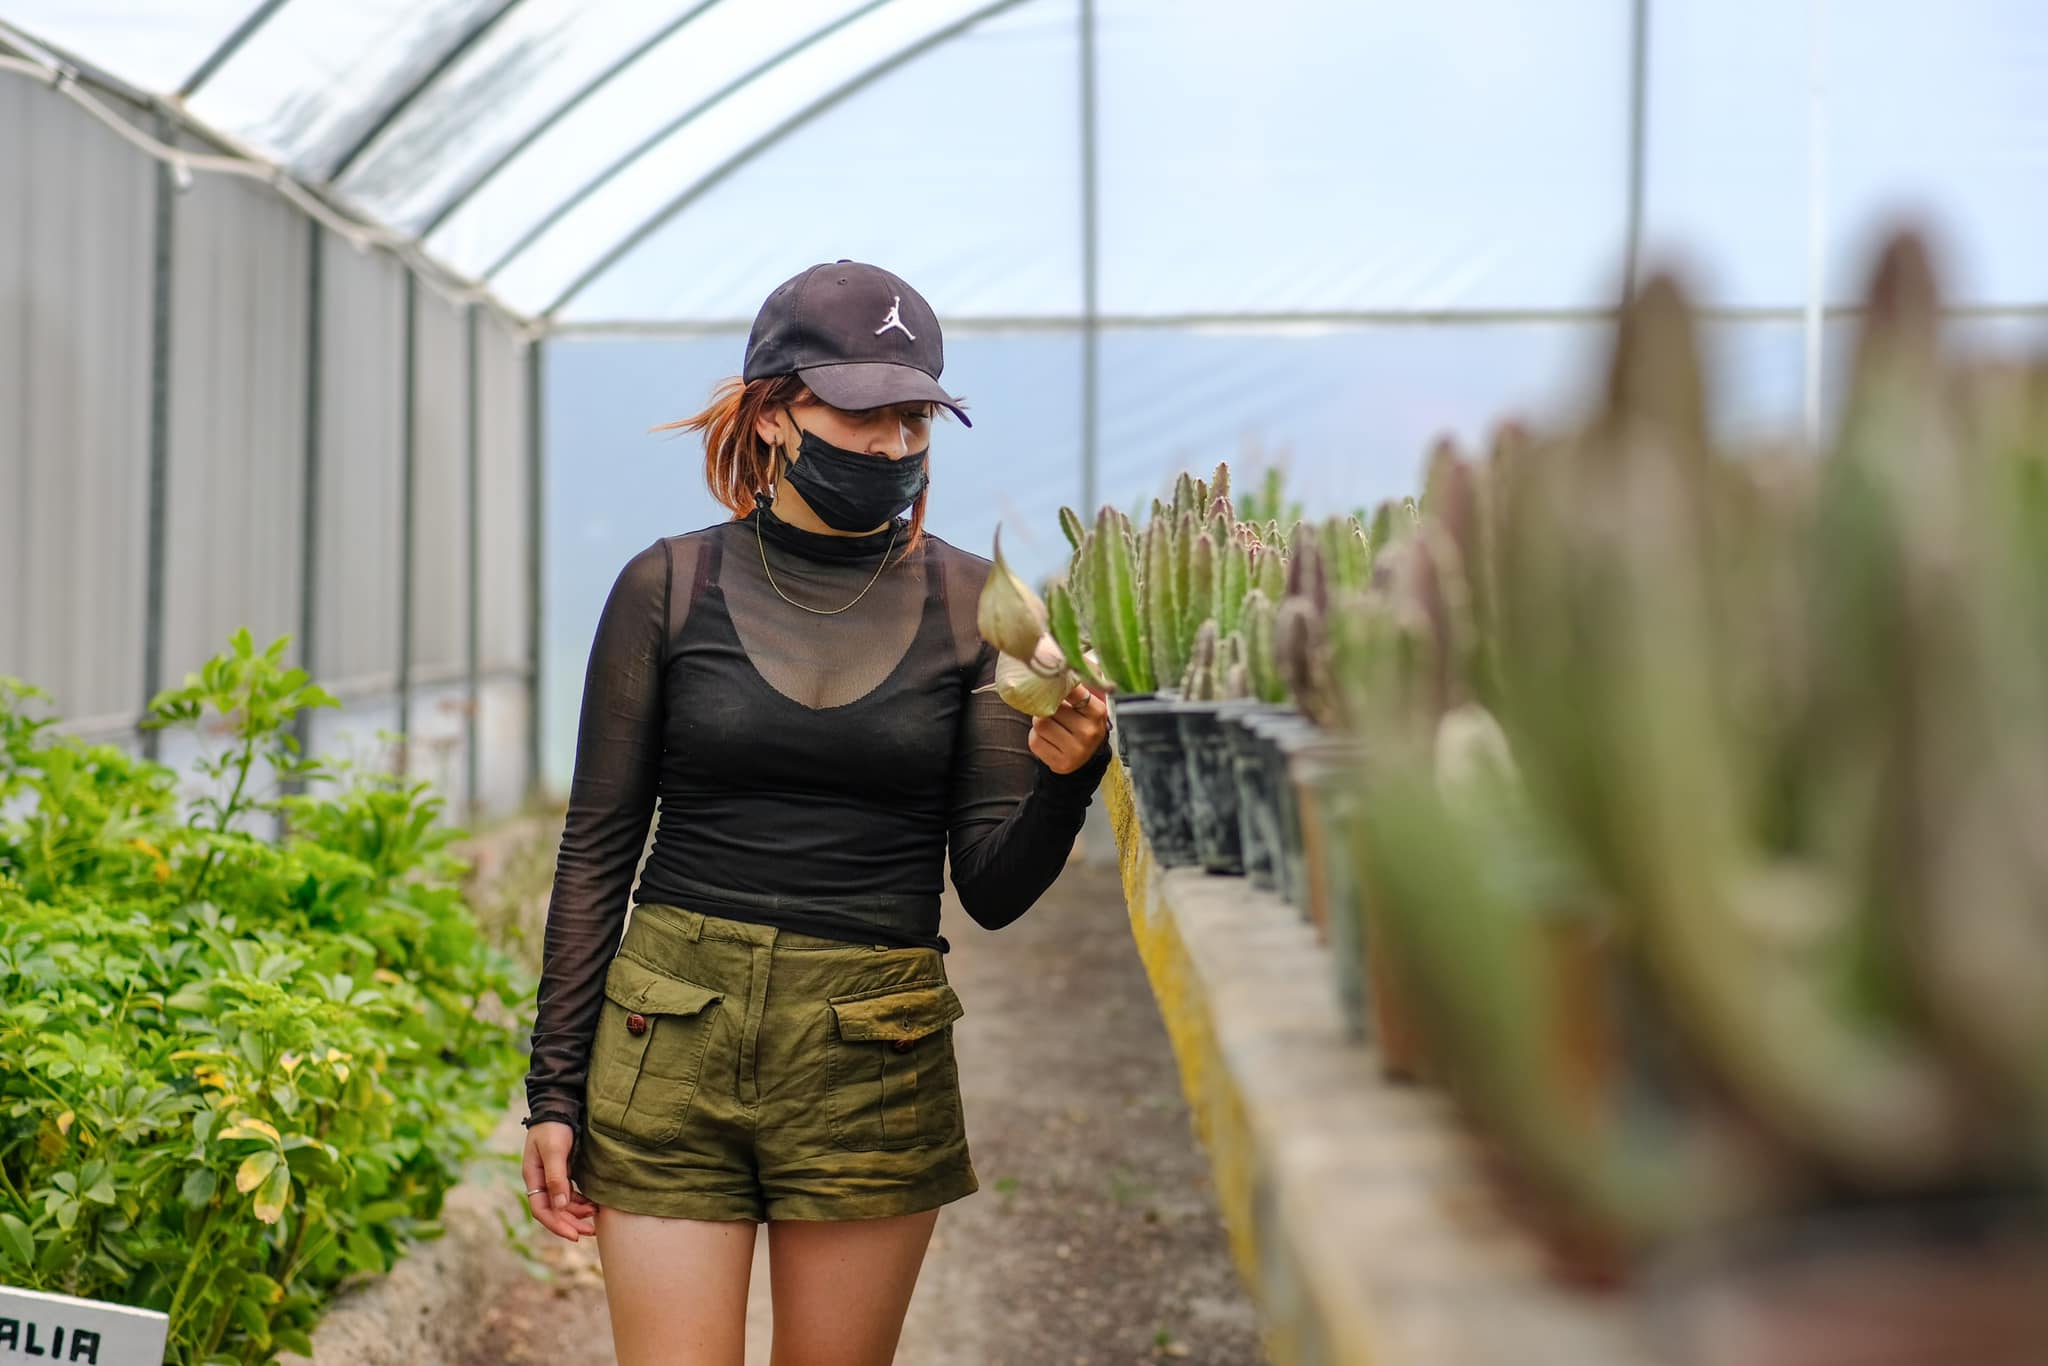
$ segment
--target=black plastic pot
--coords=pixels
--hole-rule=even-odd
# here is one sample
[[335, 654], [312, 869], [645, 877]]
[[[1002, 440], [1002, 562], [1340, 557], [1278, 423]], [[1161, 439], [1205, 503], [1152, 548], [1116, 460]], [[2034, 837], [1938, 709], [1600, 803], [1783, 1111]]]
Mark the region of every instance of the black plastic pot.
[[1285, 714], [1286, 709], [1271, 704], [1247, 700], [1220, 704], [1218, 714], [1236, 787], [1240, 854], [1244, 874], [1254, 887], [1270, 891], [1278, 889], [1277, 863], [1280, 845], [1278, 799], [1267, 781], [1261, 741], [1251, 724], [1254, 718]]
[[1121, 694], [1111, 692], [1108, 701], [1112, 725], [1110, 737], [1115, 758], [1128, 768], [1130, 761], [1126, 741], [1127, 729], [1121, 721], [1122, 709], [1130, 704], [1152, 700], [1158, 695], [1152, 692]]
[[1225, 703], [1218, 701], [1182, 701], [1176, 710], [1188, 773], [1190, 822], [1199, 862], [1207, 872], [1231, 875], [1243, 872], [1238, 821], [1238, 793], [1220, 713]]
[[1285, 846], [1285, 827], [1287, 816], [1282, 788], [1285, 776], [1272, 735], [1274, 727], [1285, 722], [1292, 713], [1286, 709], [1248, 714], [1237, 721], [1240, 772], [1244, 773], [1247, 791], [1257, 802], [1252, 809], [1263, 875], [1262, 886], [1286, 898]]
[[1278, 829], [1275, 870], [1277, 889], [1285, 900], [1306, 915], [1308, 906], [1306, 870], [1297, 797], [1288, 771], [1291, 748], [1313, 742], [1321, 734], [1313, 724], [1295, 714], [1255, 719], [1251, 724], [1259, 737], [1267, 790], [1274, 795]]
[[1309, 918], [1332, 951], [1337, 992], [1344, 1021], [1352, 1037], [1363, 1041], [1370, 1033], [1364, 899], [1356, 837], [1356, 813], [1365, 749], [1355, 739], [1323, 735], [1293, 748], [1290, 754], [1292, 785], [1301, 814]]
[[1190, 865], [1199, 862], [1191, 824], [1188, 776], [1177, 720], [1177, 699], [1163, 693], [1126, 699], [1118, 706], [1118, 729], [1122, 731], [1138, 815], [1156, 861], [1166, 867]]

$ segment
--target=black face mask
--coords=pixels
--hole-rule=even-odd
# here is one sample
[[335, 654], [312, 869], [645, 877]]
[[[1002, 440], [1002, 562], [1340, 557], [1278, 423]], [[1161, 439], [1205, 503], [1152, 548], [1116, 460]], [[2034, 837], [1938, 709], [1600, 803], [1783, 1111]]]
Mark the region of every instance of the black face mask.
[[785, 478], [826, 525], [846, 532], [865, 532], [881, 526], [910, 506], [928, 483], [927, 451], [895, 459], [846, 450], [806, 431], [802, 432], [798, 458], [787, 467]]

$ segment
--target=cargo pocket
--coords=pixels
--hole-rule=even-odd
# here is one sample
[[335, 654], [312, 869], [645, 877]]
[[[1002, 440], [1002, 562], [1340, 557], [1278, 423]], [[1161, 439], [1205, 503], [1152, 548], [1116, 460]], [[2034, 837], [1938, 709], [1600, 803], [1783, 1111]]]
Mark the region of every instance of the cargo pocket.
[[592, 1127], [645, 1144], [658, 1145], [672, 1141], [680, 1132], [695, 1095], [707, 1046], [723, 993], [655, 969], [622, 954], [612, 960], [605, 979], [605, 994], [592, 1051], [588, 1113]]
[[860, 1150], [915, 1147], [943, 1139], [952, 1130], [953, 1100], [957, 1086], [950, 1025], [965, 1012], [951, 985], [939, 981], [902, 984], [864, 993], [827, 998], [836, 1036], [829, 1045], [829, 1117], [835, 1140], [845, 1148]]

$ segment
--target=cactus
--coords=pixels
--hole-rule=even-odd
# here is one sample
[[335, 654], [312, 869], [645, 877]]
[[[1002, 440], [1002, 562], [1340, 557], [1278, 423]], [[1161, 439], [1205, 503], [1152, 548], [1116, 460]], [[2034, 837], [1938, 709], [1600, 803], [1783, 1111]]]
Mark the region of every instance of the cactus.
[[1367, 530], [1368, 540], [1375, 557], [1385, 549], [1392, 545], [1397, 533], [1395, 518], [1396, 509], [1392, 500], [1385, 500], [1376, 506]]
[[1149, 524], [1145, 534], [1141, 619], [1153, 676], [1159, 680], [1177, 679], [1185, 666], [1185, 656], [1179, 647], [1181, 606], [1174, 568], [1171, 523], [1163, 517]]
[[1329, 580], [1324, 559], [1313, 528], [1303, 524], [1297, 526], [1293, 536], [1286, 577], [1286, 596], [1305, 598], [1318, 614], [1327, 610], [1329, 603]]
[[1299, 503], [1283, 501], [1284, 473], [1277, 464], [1269, 464], [1264, 469], [1256, 488], [1232, 496], [1239, 516], [1262, 527], [1268, 520], [1290, 524], [1302, 516]]
[[[1196, 506], [1194, 483], [1192, 475], [1183, 470], [1175, 479], [1169, 513], [1175, 520], [1185, 513], [1193, 511]], [[1155, 518], [1161, 513], [1155, 509]]]
[[1125, 518], [1114, 508], [1104, 507], [1099, 513], [1096, 524], [1084, 542], [1084, 554], [1090, 558], [1087, 576], [1091, 602], [1090, 618], [1096, 630], [1095, 645], [1104, 673], [1115, 688], [1128, 693], [1150, 692], [1154, 685], [1150, 661], [1145, 657], [1138, 613], [1136, 575]]
[[1181, 687], [1183, 699], [1194, 701], [1214, 701], [1247, 696], [1249, 675], [1243, 636], [1233, 633], [1224, 637], [1219, 632], [1214, 618], [1204, 621], [1197, 632]]
[[1183, 605], [1184, 621], [1192, 623], [1190, 638], [1205, 623], [1216, 619], [1218, 553], [1216, 544], [1208, 535], [1198, 533], [1193, 537], [1190, 557], [1188, 598]]
[[1180, 691], [1186, 701], [1216, 701], [1219, 694], [1218, 636], [1213, 618], [1204, 621], [1196, 634], [1186, 670], [1181, 680]]
[[1243, 606], [1242, 625], [1251, 694], [1266, 702], [1279, 703], [1287, 699], [1287, 687], [1280, 674], [1275, 655], [1275, 604], [1263, 589], [1254, 588], [1247, 595]]
[[1319, 724], [1336, 727], [1338, 718], [1323, 623], [1315, 607], [1306, 598], [1290, 597], [1281, 604], [1275, 617], [1275, 657], [1287, 690], [1304, 713]]
[[1212, 499], [1227, 501], [1231, 493], [1231, 474], [1227, 462], [1218, 462], [1210, 481], [1210, 494]]
[[1277, 545], [1269, 545], [1263, 549], [1254, 564], [1253, 582], [1276, 605], [1285, 596], [1287, 581], [1287, 564], [1283, 554]]
[[1251, 551], [1244, 539], [1233, 534], [1223, 540], [1217, 571], [1216, 599], [1218, 624], [1226, 634], [1239, 629], [1245, 600], [1251, 590]]
[[1080, 621], [1075, 599], [1067, 584], [1055, 583], [1049, 587], [1046, 599], [1049, 631], [1064, 655], [1068, 665], [1083, 681], [1097, 688], [1108, 687], [1108, 683], [1089, 662], [1082, 641]]
[[[1723, 1079], [1833, 1178], [1875, 1190], [1918, 1190], [1974, 1163], [1966, 1080], [1947, 1068], [1922, 1028], [1898, 956], [1898, 909], [1915, 895], [1889, 870], [1872, 885], [1872, 850], [1911, 866], [1911, 835], [1882, 823], [1919, 778], [1882, 804], [1867, 798], [1899, 748], [1887, 706], [1914, 691], [1886, 684], [1914, 667], [1897, 653], [1915, 634], [1900, 608], [1898, 546], [1911, 537], [1940, 537], [1938, 498], [1923, 487], [1897, 503], [1901, 537], [1888, 541], [1883, 501], [1857, 451], [1833, 462], [1841, 483], [1819, 502], [1849, 555], [1829, 565], [1823, 541], [1821, 599], [1845, 609], [1816, 623], [1828, 640], [1818, 689], [1796, 712], [1813, 718], [1783, 754], [1758, 751], [1729, 702], [1730, 672], [1767, 652], [1751, 642], [1754, 619], [1730, 608], [1716, 474], [1706, 448], [1691, 311], [1675, 284], [1657, 279], [1631, 304], [1617, 345], [1607, 406], [1584, 434], [1524, 452], [1503, 492], [1500, 597], [1506, 719], [1534, 793], [1568, 831], [1619, 908], [1670, 1013]], [[1870, 400], [1869, 441], [1895, 452], [1915, 484], [1944, 466], [1930, 456], [1932, 312], [1909, 304], [1922, 320], [1892, 350], [1881, 308], [1874, 309], [1868, 361], [1885, 374]], [[1760, 844], [1762, 794], [1790, 808], [1780, 851]], [[1789, 926], [1804, 925], [1796, 954], [1784, 951]], [[1861, 441], [1852, 397], [1847, 447]]]
[[1331, 583], [1337, 590], [1356, 590], [1364, 588], [1368, 579], [1370, 558], [1369, 549], [1363, 528], [1349, 515], [1329, 518], [1317, 532], [1315, 540], [1324, 557]]
[[1191, 575], [1193, 548], [1198, 524], [1192, 509], [1178, 514], [1171, 525], [1171, 568], [1174, 580], [1175, 626], [1176, 631], [1175, 660], [1183, 669], [1197, 629], [1206, 612], [1195, 608]]
[[1067, 540], [1072, 551], [1079, 552], [1085, 529], [1078, 514], [1070, 507], [1064, 505], [1059, 509], [1058, 516], [1061, 531]]

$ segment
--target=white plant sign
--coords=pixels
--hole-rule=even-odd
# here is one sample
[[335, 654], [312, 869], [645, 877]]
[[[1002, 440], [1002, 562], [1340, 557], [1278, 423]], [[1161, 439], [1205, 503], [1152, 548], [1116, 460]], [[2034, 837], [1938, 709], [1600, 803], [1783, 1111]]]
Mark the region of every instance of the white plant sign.
[[162, 1366], [167, 1341], [168, 1319], [165, 1313], [51, 1293], [0, 1287], [0, 1366], [36, 1363], [40, 1366], [71, 1366]]

